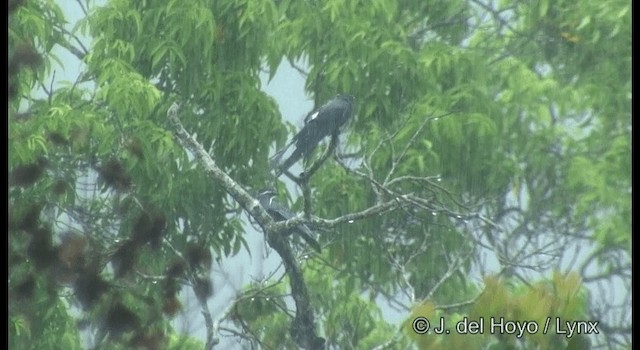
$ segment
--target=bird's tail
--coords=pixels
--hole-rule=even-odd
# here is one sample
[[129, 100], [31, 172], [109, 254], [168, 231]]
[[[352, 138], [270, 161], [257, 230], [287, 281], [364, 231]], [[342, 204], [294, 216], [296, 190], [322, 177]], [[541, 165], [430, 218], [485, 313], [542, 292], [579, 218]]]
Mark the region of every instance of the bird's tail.
[[296, 148], [292, 154], [278, 167], [278, 173], [280, 174], [287, 170], [295, 163], [302, 158], [303, 154], [301, 150], [297, 148]]
[[276, 170], [276, 175], [278, 176], [288, 169], [301, 158], [303, 154], [301, 150], [296, 147], [292, 154], [283, 161], [281, 161], [284, 155], [291, 146], [296, 142], [297, 138], [295, 136], [291, 142], [284, 147], [275, 154], [270, 160], [270, 164], [271, 168]]
[[293, 140], [278, 151], [271, 157], [269, 162], [270, 166], [272, 169], [276, 169], [280, 167], [282, 158], [286, 152], [295, 141], [295, 137]]
[[320, 254], [321, 252], [321, 247], [319, 243], [312, 237], [307, 233], [303, 231], [298, 231], [297, 233], [301, 236], [304, 241], [318, 253]]

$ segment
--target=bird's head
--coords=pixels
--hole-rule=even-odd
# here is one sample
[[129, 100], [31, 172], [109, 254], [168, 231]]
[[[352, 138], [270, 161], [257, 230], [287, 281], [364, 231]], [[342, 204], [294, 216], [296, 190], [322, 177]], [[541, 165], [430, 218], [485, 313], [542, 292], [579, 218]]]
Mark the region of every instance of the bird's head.
[[276, 196], [277, 196], [277, 191], [273, 188], [263, 188], [257, 192], [256, 197], [259, 199], [263, 198], [268, 199], [270, 199]]
[[355, 97], [351, 95], [345, 94], [339, 94], [335, 97], [337, 98], [349, 102], [347, 103], [353, 104], [355, 100]]
[[273, 199], [277, 196], [277, 191], [273, 188], [264, 188], [260, 190], [259, 190], [255, 196], [262, 206], [266, 208], [270, 207], [272, 204]]

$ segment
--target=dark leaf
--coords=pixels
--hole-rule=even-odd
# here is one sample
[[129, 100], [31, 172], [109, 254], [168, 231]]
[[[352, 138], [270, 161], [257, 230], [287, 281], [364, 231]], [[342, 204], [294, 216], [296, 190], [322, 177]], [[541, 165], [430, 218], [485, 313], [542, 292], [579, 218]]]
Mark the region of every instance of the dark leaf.
[[142, 213], [138, 218], [134, 226], [133, 240], [139, 245], [149, 243], [156, 248], [159, 246], [166, 229], [166, 218], [161, 212], [153, 211], [150, 213]]
[[68, 188], [67, 182], [63, 179], [58, 179], [53, 183], [52, 188], [52, 193], [55, 195], [62, 195], [67, 192]]
[[16, 229], [23, 230], [33, 233], [38, 227], [39, 223], [40, 213], [45, 205], [41, 203], [33, 203], [21, 213], [17, 213], [18, 218], [14, 220], [12, 215], [10, 215], [9, 220], [9, 227], [15, 227]]
[[45, 228], [36, 229], [27, 249], [28, 256], [35, 264], [36, 268], [41, 269], [55, 265], [57, 259], [55, 250], [52, 245], [52, 235], [51, 231]]
[[144, 160], [144, 151], [142, 143], [140, 139], [136, 137], [132, 137], [128, 139], [126, 146], [127, 150], [133, 155], [140, 160]]
[[118, 337], [126, 332], [136, 330], [140, 325], [139, 317], [132, 311], [120, 302], [118, 302], [108, 310], [105, 321], [105, 327], [112, 337]]
[[181, 309], [181, 304], [178, 298], [174, 296], [173, 297], [169, 297], [164, 300], [163, 307], [163, 311], [166, 315], [171, 316], [175, 316]]
[[99, 300], [100, 296], [108, 290], [109, 284], [105, 281], [96, 273], [84, 273], [79, 276], [75, 283], [74, 289], [76, 297], [84, 309], [90, 309]]
[[136, 259], [137, 250], [138, 246], [136, 242], [132, 241], [127, 241], [120, 247], [118, 249], [112, 257], [111, 259], [111, 263], [114, 270], [114, 274], [117, 279], [123, 276], [132, 269], [135, 263]]
[[173, 279], [165, 278], [162, 282], [162, 292], [165, 297], [172, 297], [176, 295], [179, 291], [180, 290], [180, 286], [177, 282], [177, 281]]
[[125, 190], [131, 187], [132, 182], [131, 178], [127, 173], [124, 167], [120, 161], [116, 159], [111, 159], [101, 166], [98, 171], [103, 182], [108, 186], [113, 188], [117, 190]]
[[208, 247], [198, 244], [194, 242], [190, 242], [187, 246], [185, 256], [189, 264], [190, 268], [196, 270], [200, 268], [203, 268], [207, 270], [210, 269], [212, 262], [212, 258], [211, 253]]
[[131, 343], [136, 349], [141, 349], [156, 350], [165, 348], [166, 341], [165, 336], [162, 332], [158, 331], [148, 331], [144, 333], [141, 332], [137, 334], [132, 338]]
[[84, 264], [85, 260], [85, 249], [87, 241], [85, 236], [69, 232], [62, 235], [61, 242], [57, 249], [58, 257], [60, 262], [64, 267], [73, 271], [79, 271]]
[[41, 157], [35, 162], [30, 164], [22, 165], [15, 167], [11, 172], [9, 182], [11, 187], [12, 186], [29, 187], [36, 183], [41, 177], [44, 173], [48, 162], [45, 157]]
[[25, 1], [26, 0], [9, 0], [8, 5], [8, 13], [10, 14], [14, 11], [20, 6], [23, 6]]
[[36, 67], [42, 63], [42, 58], [38, 52], [30, 44], [26, 43], [22, 43], [17, 45], [14, 52], [12, 56], [9, 60], [8, 67], [10, 73], [14, 73], [18, 70], [24, 66], [33, 68]]
[[47, 135], [50, 142], [57, 146], [64, 146], [68, 144], [69, 143], [67, 139], [60, 133], [56, 132], [49, 132]]
[[36, 286], [36, 282], [35, 278], [31, 273], [22, 281], [16, 285], [15, 290], [18, 297], [22, 299], [30, 299], [33, 297]]
[[199, 299], [208, 299], [212, 295], [213, 291], [213, 287], [211, 282], [209, 278], [198, 277], [193, 281], [193, 286], [194, 292]]
[[183, 261], [179, 260], [175, 261], [168, 266], [164, 275], [168, 278], [178, 278], [182, 276], [184, 274], [186, 267]]

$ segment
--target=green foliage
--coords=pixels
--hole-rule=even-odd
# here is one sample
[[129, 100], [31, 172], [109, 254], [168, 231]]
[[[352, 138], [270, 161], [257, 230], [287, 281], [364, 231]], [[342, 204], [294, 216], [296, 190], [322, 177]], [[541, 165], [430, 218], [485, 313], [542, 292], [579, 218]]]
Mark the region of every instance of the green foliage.
[[[511, 335], [500, 334], [491, 326], [492, 322], [499, 323], [501, 316], [504, 321], [527, 323], [532, 322], [539, 327], [539, 331], [531, 334], [523, 333], [524, 337], [519, 339], [534, 347], [559, 349], [564, 348], [569, 340], [557, 335], [556, 324], [556, 318], [560, 318], [563, 325], [566, 320], [576, 320], [585, 319], [585, 302], [586, 294], [581, 285], [580, 279], [576, 273], [565, 275], [555, 272], [551, 282], [542, 281], [531, 287], [510, 287], [498, 278], [485, 276], [484, 289], [468, 315], [464, 315], [437, 310], [432, 302], [426, 301], [414, 306], [408, 319], [403, 323], [402, 328], [406, 335], [421, 348], [439, 349], [456, 348], [513, 348], [517, 342], [515, 334]], [[443, 335], [431, 333], [424, 335], [416, 334], [412, 327], [413, 320], [419, 317], [425, 317], [431, 321], [431, 327], [439, 327], [441, 319], [452, 333]], [[483, 334], [461, 334], [456, 331], [458, 325], [482, 324]], [[546, 334], [542, 330], [549, 318], [550, 327]], [[492, 328], [494, 333], [490, 334]]]
[[[373, 299], [367, 299], [362, 294], [362, 284], [356, 281], [355, 284], [344, 278], [331, 267], [314, 261], [307, 261], [305, 265], [305, 277], [309, 282], [310, 297], [318, 314], [318, 323], [322, 324], [322, 331], [328, 341], [328, 346], [349, 346], [356, 349], [369, 349], [387, 343], [397, 330], [385, 323]], [[232, 314], [237, 323], [242, 325], [245, 332], [255, 334], [266, 347], [289, 348], [296, 348], [295, 344], [289, 339], [288, 330], [289, 319], [280, 311], [286, 307], [280, 294], [284, 292], [283, 286], [284, 280], [272, 286], [272, 281], [265, 281], [262, 286], [256, 286], [244, 292], [236, 301]], [[399, 347], [409, 346], [404, 340], [398, 339]]]
[[[48, 292], [44, 278], [35, 279], [34, 293], [29, 300], [24, 299], [19, 293], [12, 293], [12, 299], [10, 305], [9, 328], [9, 340], [8, 347], [13, 348], [82, 349], [75, 321], [69, 314], [64, 300]], [[24, 287], [25, 278], [32, 278], [18, 273], [12, 276], [12, 281], [17, 281]]]

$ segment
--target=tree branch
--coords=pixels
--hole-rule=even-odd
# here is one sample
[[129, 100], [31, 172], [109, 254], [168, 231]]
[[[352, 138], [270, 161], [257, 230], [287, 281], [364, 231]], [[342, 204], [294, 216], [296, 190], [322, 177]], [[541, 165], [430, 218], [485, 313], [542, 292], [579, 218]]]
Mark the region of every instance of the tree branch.
[[[310, 349], [324, 349], [325, 339], [316, 335], [313, 310], [311, 308], [307, 289], [300, 269], [284, 234], [287, 229], [294, 225], [288, 226], [281, 224], [277, 225], [260, 204], [234, 180], [219, 168], [203, 147], [190, 135], [186, 132], [177, 115], [181, 107], [175, 102], [166, 113], [174, 129], [177, 138], [181, 145], [194, 154], [196, 158], [204, 168], [218, 183], [228, 193], [253, 217], [264, 230], [269, 245], [280, 255], [290, 280], [291, 291], [296, 307], [296, 314], [291, 326], [290, 332], [294, 340], [300, 347]], [[208, 330], [219, 329], [219, 326], [215, 326], [210, 314], [206, 313], [202, 309]], [[213, 335], [209, 334], [207, 338], [207, 350], [215, 345]], [[206, 300], [199, 298], [201, 305], [206, 306]]]
[[311, 216], [308, 220], [302, 213], [293, 218], [287, 220], [274, 223], [273, 228], [277, 231], [285, 230], [285, 231], [301, 224], [312, 224], [319, 227], [330, 228], [346, 222], [350, 223], [367, 218], [372, 216], [381, 214], [398, 209], [403, 205], [403, 201], [406, 201], [410, 195], [402, 195], [391, 200], [377, 204], [361, 211], [348, 214], [332, 219], [326, 219], [315, 216]]
[[181, 107], [175, 102], [169, 109], [167, 113], [168, 119], [172, 124], [176, 136], [181, 145], [192, 153], [200, 163], [206, 172], [210, 173], [220, 186], [252, 216], [253, 216], [260, 225], [268, 229], [269, 232], [275, 232], [280, 231], [273, 226], [274, 221], [256, 199], [251, 196], [243, 187], [218, 167], [214, 160], [210, 156], [201, 144], [196, 141], [194, 137], [187, 133], [177, 115]]

